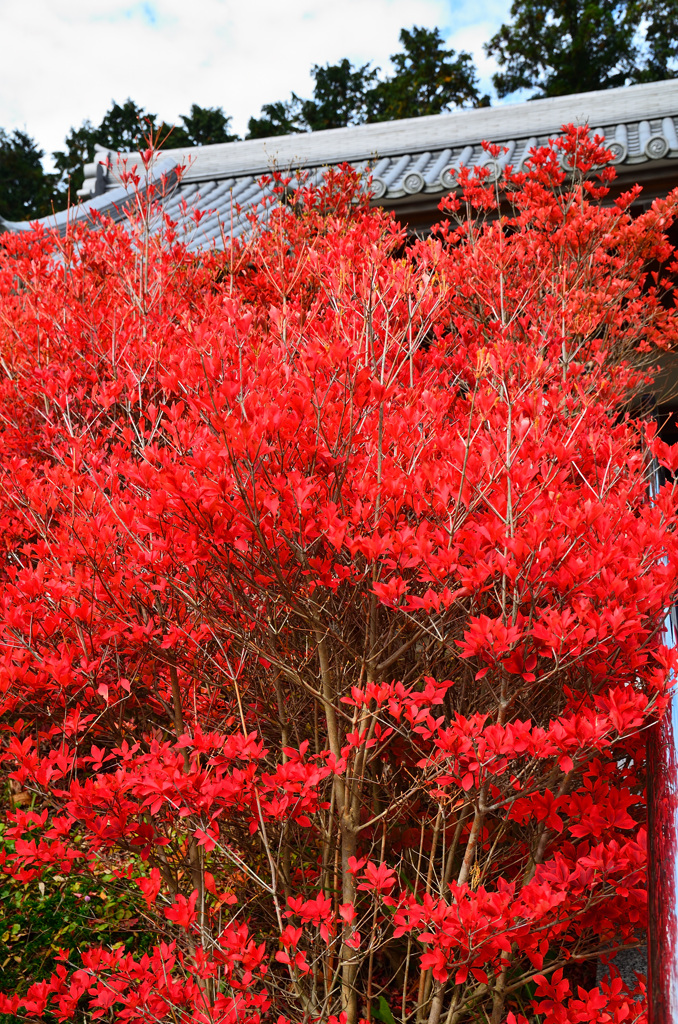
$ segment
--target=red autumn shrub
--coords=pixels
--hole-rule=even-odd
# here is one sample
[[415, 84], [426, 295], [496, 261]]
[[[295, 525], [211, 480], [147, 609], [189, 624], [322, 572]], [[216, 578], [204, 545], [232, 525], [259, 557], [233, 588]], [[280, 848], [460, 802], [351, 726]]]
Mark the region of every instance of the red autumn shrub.
[[676, 195], [635, 219], [628, 213], [634, 192], [608, 208], [588, 172], [606, 160], [600, 147], [572, 128], [563, 142], [536, 151], [526, 174], [509, 176], [504, 193], [465, 173], [438, 233], [408, 245], [388, 214], [369, 208], [352, 174], [331, 174], [322, 189], [303, 188], [224, 251], [191, 255], [171, 224], [153, 235], [144, 201], [125, 229], [107, 223], [66, 236], [2, 236], [0, 254], [0, 431], [2, 763], [14, 789], [32, 796], [10, 813], [2, 871], [27, 884], [54, 865], [63, 873], [114, 873], [121, 891], [136, 893], [141, 946], [61, 950], [50, 979], [1, 999], [0, 1010], [36, 1019], [135, 1022], [382, 1021], [634, 1021], [643, 1013], [642, 988], [631, 995], [615, 972], [596, 984], [595, 963], [640, 940], [645, 924], [644, 729], [664, 708], [673, 655], [661, 645], [664, 610], [675, 594], [678, 545], [672, 484], [647, 499], [651, 455], [673, 469], [672, 452], [627, 411], [648, 383], [638, 355], [675, 342], [676, 316], [648, 269], [673, 259], [664, 235], [678, 202]]

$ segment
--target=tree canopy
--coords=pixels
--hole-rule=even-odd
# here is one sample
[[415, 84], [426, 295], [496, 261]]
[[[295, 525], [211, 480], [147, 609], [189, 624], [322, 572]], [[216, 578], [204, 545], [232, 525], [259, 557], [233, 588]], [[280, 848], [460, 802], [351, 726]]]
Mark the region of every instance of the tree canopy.
[[257, 138], [299, 131], [313, 131], [350, 125], [434, 114], [463, 105], [475, 106], [489, 104], [489, 97], [479, 95], [477, 73], [470, 54], [446, 48], [439, 30], [414, 26], [411, 30], [403, 29], [400, 34], [401, 51], [391, 56], [394, 74], [380, 78], [380, 69], [368, 64], [356, 67], [346, 57], [335, 65], [313, 66], [314, 89], [312, 98], [305, 100], [293, 93], [290, 100], [264, 105], [260, 118], [250, 118], [247, 138]]
[[207, 145], [237, 141], [240, 137], [231, 131], [230, 127], [231, 117], [226, 115], [221, 107], [202, 107], [196, 104], [192, 104], [188, 115], [182, 115], [180, 119], [182, 123], [173, 127], [168, 140], [169, 145], [193, 146]]
[[349, 124], [363, 123], [367, 118], [369, 111], [369, 100], [378, 72], [367, 65], [355, 68], [347, 58], [334, 65], [313, 65], [311, 73], [315, 81], [313, 98], [305, 100], [293, 93], [289, 100], [263, 104], [260, 117], [249, 119], [247, 138], [261, 138], [270, 136], [343, 127]]
[[230, 119], [220, 107], [208, 108], [193, 104], [189, 114], [180, 116], [180, 125], [169, 125], [128, 98], [123, 104], [112, 101], [111, 106], [97, 126], [86, 120], [79, 128], [72, 128], [66, 137], [64, 149], [52, 154], [59, 177], [58, 189], [62, 194], [70, 188], [71, 196], [81, 187], [84, 179], [83, 164], [93, 161], [96, 145], [115, 151], [134, 150], [146, 145], [150, 136], [155, 144], [180, 147], [234, 141], [238, 136], [230, 133]]
[[8, 133], [0, 128], [0, 216], [7, 220], [22, 221], [35, 219], [51, 213], [54, 182], [53, 176], [45, 174], [42, 163], [43, 151], [39, 149], [35, 141], [24, 131], [18, 130]]
[[369, 64], [354, 68], [346, 57], [336, 65], [313, 66], [312, 73], [315, 82], [313, 99], [301, 102], [300, 110], [302, 122], [311, 131], [335, 128], [364, 122], [368, 117], [370, 110], [370, 98], [378, 70], [370, 68]]
[[403, 29], [399, 35], [403, 51], [390, 56], [395, 72], [376, 84], [371, 97], [370, 120], [390, 120], [436, 114], [460, 106], [481, 106], [489, 104], [489, 97], [480, 94], [477, 84], [478, 77], [471, 55], [463, 51], [459, 53], [445, 47], [439, 31], [414, 26], [411, 30]]
[[503, 97], [523, 88], [533, 90], [533, 96], [546, 97], [608, 88], [674, 77], [678, 69], [678, 0], [514, 0], [511, 9], [511, 21], [503, 25], [484, 47], [488, 55], [495, 57], [500, 67], [493, 80], [499, 96]]

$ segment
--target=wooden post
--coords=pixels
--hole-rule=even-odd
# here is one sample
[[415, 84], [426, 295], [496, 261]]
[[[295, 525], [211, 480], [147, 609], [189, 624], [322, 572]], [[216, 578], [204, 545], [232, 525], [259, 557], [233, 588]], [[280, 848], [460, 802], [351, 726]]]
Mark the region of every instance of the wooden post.
[[[648, 868], [648, 1024], [678, 1024], [678, 692], [674, 692], [664, 718], [648, 734], [647, 753]], [[675, 647], [677, 639], [675, 608], [667, 616], [665, 640], [666, 646]]]

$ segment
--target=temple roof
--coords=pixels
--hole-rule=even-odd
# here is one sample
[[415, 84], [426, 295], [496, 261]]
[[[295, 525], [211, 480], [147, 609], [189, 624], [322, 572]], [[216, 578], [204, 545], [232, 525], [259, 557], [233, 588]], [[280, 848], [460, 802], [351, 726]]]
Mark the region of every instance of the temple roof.
[[[260, 178], [274, 170], [292, 174], [303, 169], [313, 181], [319, 181], [327, 167], [346, 162], [372, 175], [372, 196], [380, 205], [436, 208], [439, 198], [454, 187], [453, 171], [460, 166], [487, 165], [492, 179], [500, 176], [506, 163], [518, 169], [528, 157], [531, 148], [559, 134], [565, 123], [585, 124], [604, 137], [622, 181], [661, 182], [663, 190], [678, 182], [678, 79], [660, 82], [479, 109], [463, 109], [437, 115], [308, 133], [182, 149], [167, 149], [154, 163], [150, 177], [172, 179], [180, 166], [184, 168], [176, 187], [168, 189], [163, 208], [172, 219], [181, 219], [182, 200], [205, 215], [191, 237], [192, 248], [222, 244], [224, 233], [236, 235], [247, 228], [246, 213], [259, 204], [270, 187], [261, 184]], [[93, 210], [110, 213], [116, 220], [122, 217], [131, 194], [120, 183], [121, 170], [137, 169], [144, 178], [140, 154], [115, 154], [99, 148], [93, 163], [86, 165], [80, 206], [44, 219], [44, 224], [64, 231], [67, 222], [88, 217]], [[483, 141], [498, 143], [507, 149], [495, 162], [482, 147]], [[12, 231], [27, 230], [28, 224], [0, 222], [0, 227]]]

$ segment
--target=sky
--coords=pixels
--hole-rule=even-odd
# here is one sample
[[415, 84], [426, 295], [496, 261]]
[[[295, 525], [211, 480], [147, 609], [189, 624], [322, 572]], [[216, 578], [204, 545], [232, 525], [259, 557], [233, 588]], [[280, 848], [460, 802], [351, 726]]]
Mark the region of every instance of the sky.
[[288, 98], [292, 90], [305, 97], [312, 94], [311, 64], [333, 63], [347, 56], [356, 64], [371, 62], [389, 71], [389, 55], [398, 50], [399, 29], [415, 24], [439, 29], [449, 46], [473, 53], [484, 91], [491, 92], [492, 62], [485, 57], [481, 46], [508, 16], [510, 0], [343, 0], [88, 0], [0, 0], [0, 128], [26, 130], [48, 154], [61, 147], [68, 129], [88, 119], [97, 125], [114, 99], [120, 103], [128, 98], [171, 123], [194, 104], [222, 107], [233, 119], [232, 128], [244, 135], [250, 115], [258, 115], [262, 104]]

